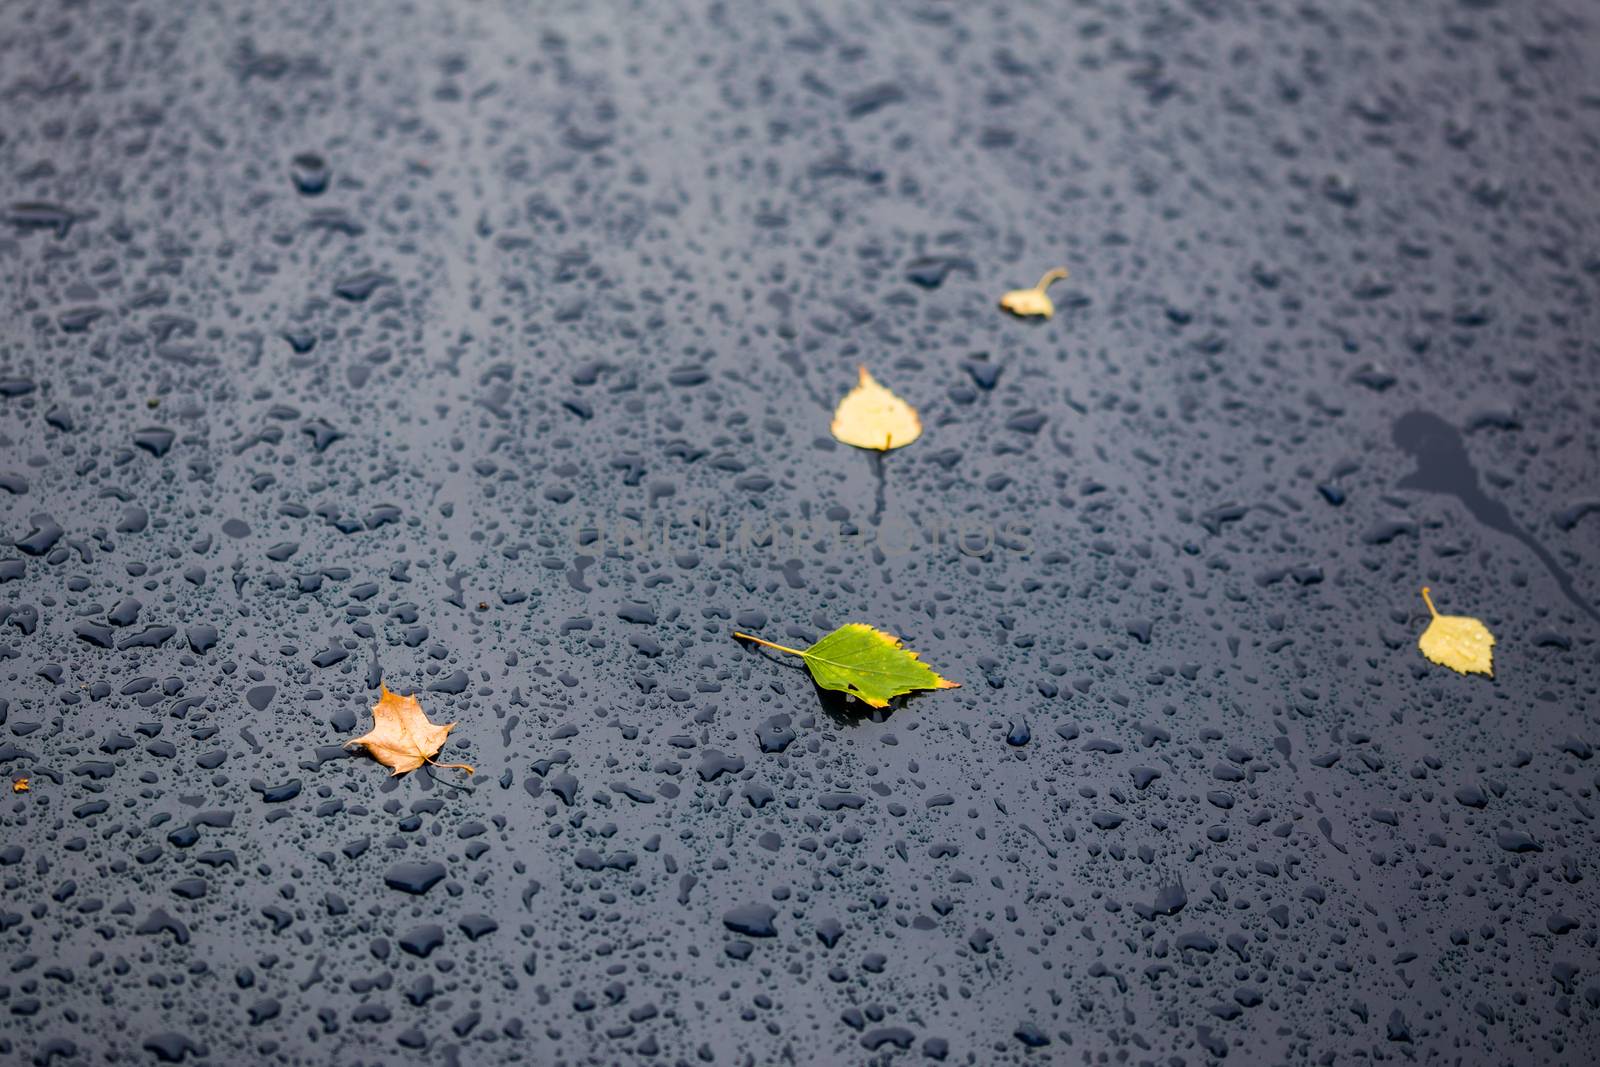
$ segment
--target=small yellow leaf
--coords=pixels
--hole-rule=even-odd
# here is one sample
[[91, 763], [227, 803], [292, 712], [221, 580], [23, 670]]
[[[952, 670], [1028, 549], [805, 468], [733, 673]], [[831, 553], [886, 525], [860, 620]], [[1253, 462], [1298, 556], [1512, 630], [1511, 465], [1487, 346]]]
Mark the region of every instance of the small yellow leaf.
[[1430, 661], [1450, 668], [1460, 673], [1482, 673], [1492, 677], [1492, 649], [1496, 639], [1481, 621], [1473, 617], [1440, 615], [1434, 607], [1428, 587], [1423, 587], [1422, 594], [1433, 619], [1419, 638], [1418, 647]]
[[1056, 268], [1046, 272], [1035, 287], [1009, 291], [1000, 298], [1000, 307], [1020, 317], [1036, 317], [1051, 318], [1054, 312], [1054, 305], [1046, 291], [1053, 282], [1067, 278], [1069, 273], [1066, 268]]
[[393, 776], [415, 770], [425, 762], [438, 767], [464, 769], [470, 774], [476, 772], [472, 766], [458, 763], [436, 764], [432, 759], [441, 749], [449, 732], [457, 723], [435, 724], [429, 720], [415, 696], [399, 696], [380, 682], [380, 701], [373, 707], [374, 727], [369, 733], [346, 742], [346, 747], [359, 744], [365, 747], [369, 754], [392, 770]]
[[26, 777], [17, 777], [12, 784], [12, 789], [14, 793], [25, 793], [31, 790], [29, 779]]
[[844, 443], [857, 447], [884, 451], [909, 445], [920, 436], [922, 429], [918, 413], [909, 404], [876, 381], [863, 365], [859, 370], [859, 383], [841, 400], [836, 409], [831, 428], [834, 437]]

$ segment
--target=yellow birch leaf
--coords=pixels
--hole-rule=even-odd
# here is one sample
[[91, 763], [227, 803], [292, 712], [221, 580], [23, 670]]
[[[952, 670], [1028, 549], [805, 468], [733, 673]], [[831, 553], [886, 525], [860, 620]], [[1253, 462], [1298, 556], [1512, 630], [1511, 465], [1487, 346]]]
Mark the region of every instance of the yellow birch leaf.
[[1055, 268], [1045, 273], [1035, 287], [1009, 291], [1002, 296], [999, 303], [1002, 308], [1020, 317], [1036, 317], [1051, 318], [1054, 312], [1054, 305], [1046, 291], [1052, 283], [1070, 276], [1066, 268]]
[[1473, 617], [1440, 615], [1434, 607], [1428, 587], [1422, 587], [1421, 594], [1433, 618], [1420, 637], [1418, 643], [1420, 649], [1429, 660], [1464, 674], [1481, 673], [1492, 677], [1492, 649], [1496, 639], [1481, 621]]
[[830, 429], [838, 441], [860, 448], [885, 451], [910, 444], [920, 436], [922, 429], [919, 415], [908, 403], [880, 384], [861, 365], [858, 384], [838, 403]]
[[380, 682], [380, 701], [372, 709], [375, 727], [365, 735], [345, 742], [345, 746], [362, 745], [372, 757], [391, 769], [394, 776], [415, 770], [426, 763], [442, 768], [465, 769], [469, 774], [476, 773], [471, 765], [455, 763], [437, 764], [431, 758], [441, 750], [448, 734], [457, 723], [435, 724], [429, 720], [415, 696], [399, 696]]

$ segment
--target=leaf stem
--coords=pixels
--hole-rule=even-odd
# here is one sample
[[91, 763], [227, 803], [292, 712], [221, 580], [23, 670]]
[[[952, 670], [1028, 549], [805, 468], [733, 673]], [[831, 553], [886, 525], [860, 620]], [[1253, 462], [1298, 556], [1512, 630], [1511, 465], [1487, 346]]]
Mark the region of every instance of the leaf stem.
[[[470, 786], [462, 785], [457, 781], [447, 781], [434, 773], [432, 766], [422, 768], [428, 777], [446, 788], [450, 788], [471, 794], [476, 791]], [[431, 759], [426, 762], [432, 764]], [[455, 766], [453, 765], [439, 765], [443, 766]]]
[[1042, 294], [1054, 281], [1065, 279], [1070, 275], [1065, 267], [1057, 267], [1046, 272], [1034, 288]]
[[465, 770], [470, 774], [476, 774], [475, 768], [471, 765], [460, 763], [438, 763], [431, 758], [424, 756], [424, 760], [429, 764], [436, 768], [443, 769], [461, 769]]
[[745, 640], [783, 652], [804, 657], [808, 653], [804, 651], [777, 644], [742, 632], [735, 632], [731, 635], [736, 638]]
[[1438, 618], [1439, 614], [1436, 609], [1431, 599], [1429, 587], [1425, 586], [1421, 588], [1421, 594], [1433, 618]]

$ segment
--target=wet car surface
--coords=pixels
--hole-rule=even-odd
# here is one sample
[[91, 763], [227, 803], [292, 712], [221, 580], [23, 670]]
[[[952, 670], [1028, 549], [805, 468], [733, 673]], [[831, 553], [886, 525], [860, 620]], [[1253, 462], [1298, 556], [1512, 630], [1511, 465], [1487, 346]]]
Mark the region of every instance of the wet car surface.
[[[0, 209], [0, 767], [9, 786], [0, 813], [0, 1052], [8, 1062], [423, 1063], [1593, 1063], [1599, 1058], [1595, 560], [1600, 556], [1596, 22], [1584, 4], [826, 4], [777, 10], [751, 5], [186, 5], [91, 2], [0, 9]], [[798, 662], [733, 640], [734, 630], [799, 645], [853, 620], [891, 631], [962, 688], [907, 697], [880, 713], [814, 687]], [[395, 775], [344, 742], [368, 729], [381, 682], [455, 727], [437, 759], [476, 767]], [[837, 444], [828, 419], [862, 364], [921, 411], [922, 439], [884, 455]], [[1480, 617], [1497, 636], [1493, 678], [1455, 674], [1420, 655], [1426, 584], [1443, 612]], [[1060, 263], [1053, 319], [1021, 321], [995, 302]]]

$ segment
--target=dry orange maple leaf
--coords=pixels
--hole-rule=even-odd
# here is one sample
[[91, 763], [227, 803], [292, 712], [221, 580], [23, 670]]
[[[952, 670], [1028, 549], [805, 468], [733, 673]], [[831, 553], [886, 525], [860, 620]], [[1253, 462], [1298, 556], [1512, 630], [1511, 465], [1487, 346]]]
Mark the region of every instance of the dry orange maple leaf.
[[436, 724], [429, 720], [415, 696], [401, 696], [387, 689], [386, 685], [380, 683], [381, 694], [378, 702], [372, 709], [375, 727], [365, 735], [345, 742], [346, 747], [361, 744], [372, 757], [392, 769], [393, 776], [416, 770], [426, 762], [436, 767], [465, 769], [469, 774], [476, 773], [471, 765], [459, 763], [437, 763], [431, 758], [439, 752], [456, 723]]

